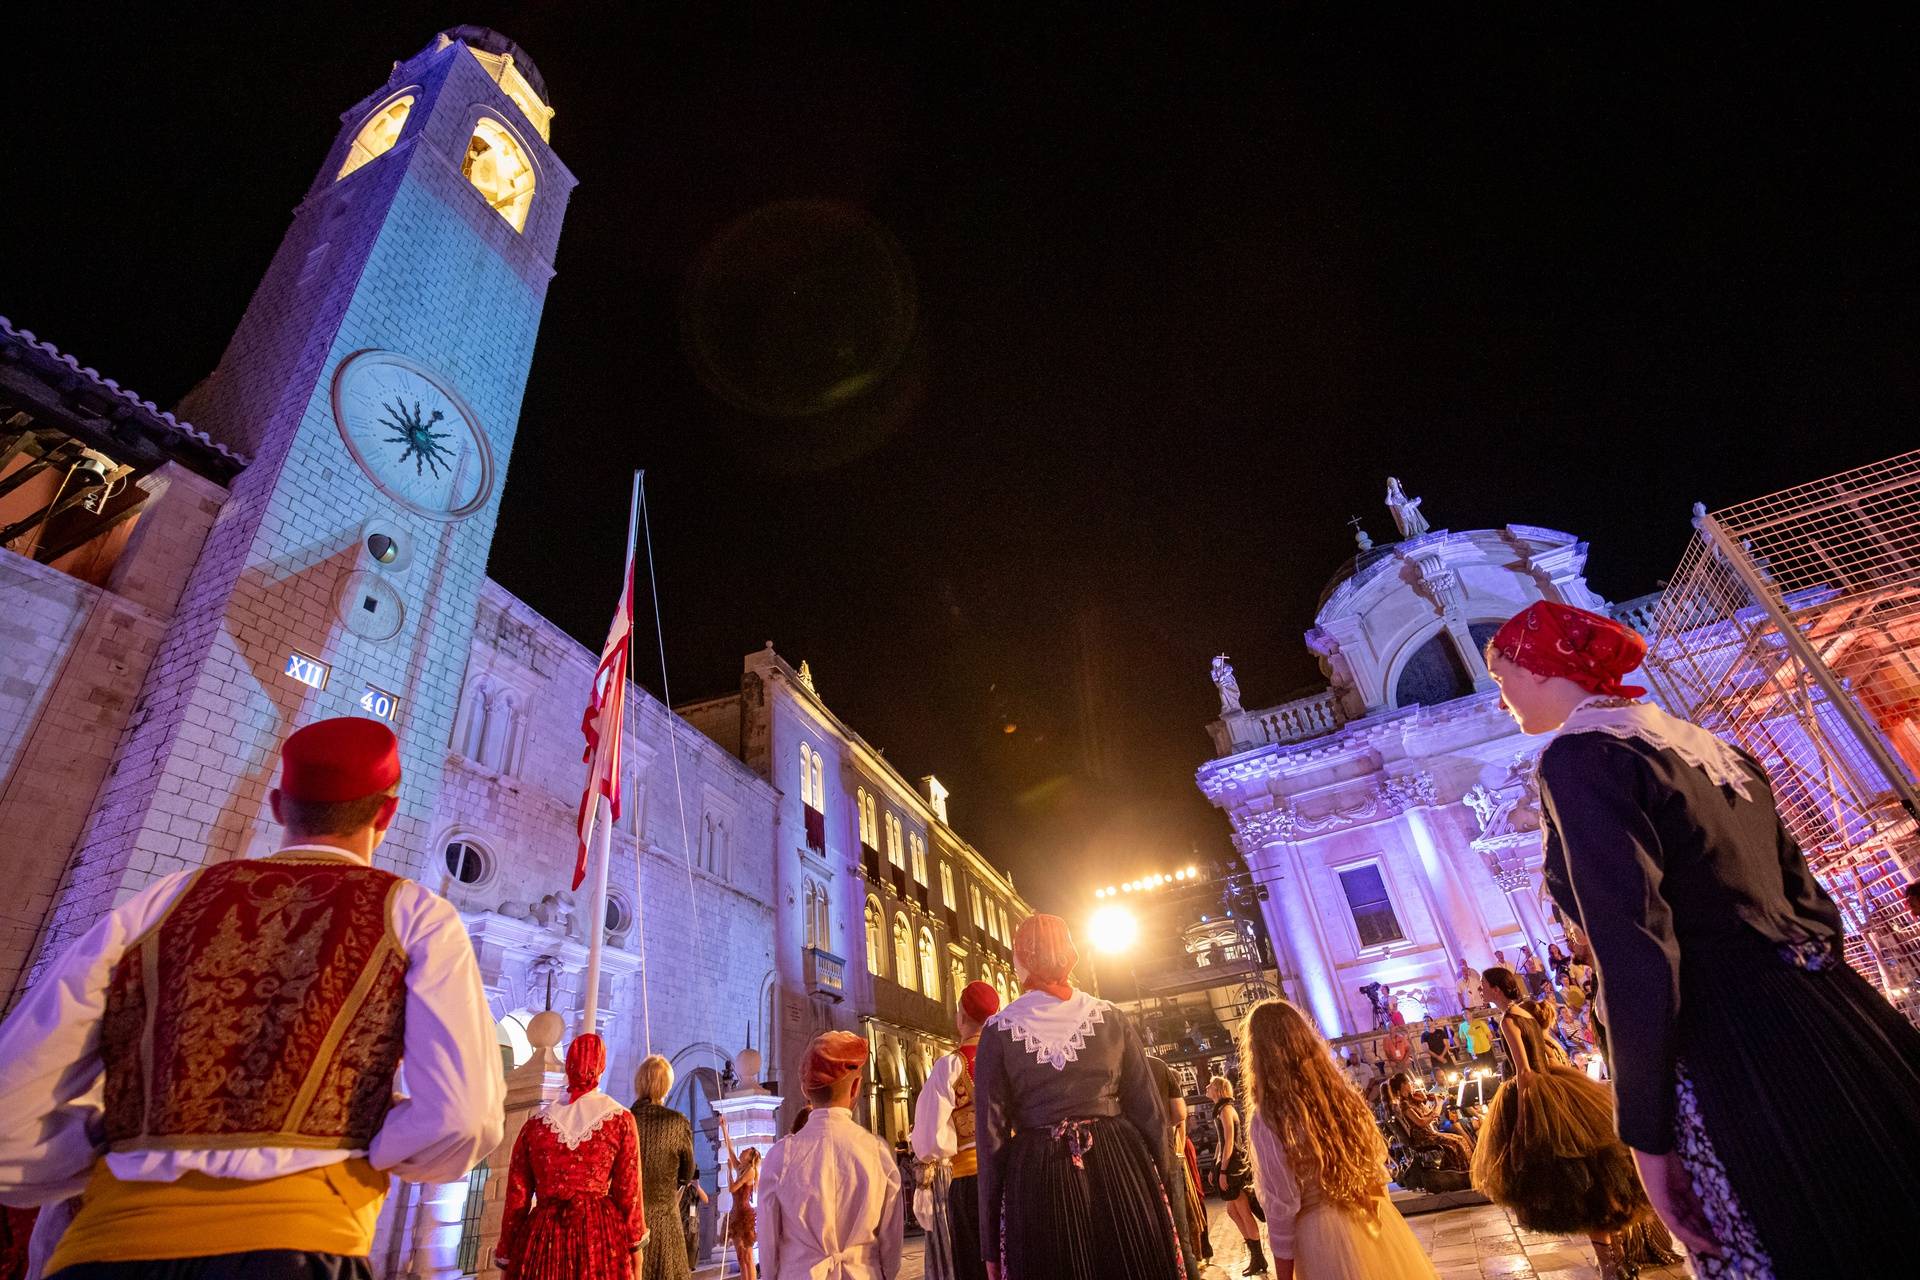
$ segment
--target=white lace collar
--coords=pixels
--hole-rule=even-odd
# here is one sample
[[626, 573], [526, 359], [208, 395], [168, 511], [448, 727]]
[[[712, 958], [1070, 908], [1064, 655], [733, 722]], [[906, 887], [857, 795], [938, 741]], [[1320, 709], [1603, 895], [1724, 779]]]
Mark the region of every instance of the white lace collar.
[[1076, 989], [1070, 998], [1064, 1001], [1046, 992], [1037, 990], [1024, 993], [990, 1019], [987, 1026], [1004, 1028], [1040, 1062], [1059, 1070], [1075, 1059], [1093, 1028], [1103, 1022], [1111, 1004]]
[[573, 1150], [592, 1137], [607, 1119], [625, 1110], [619, 1101], [597, 1088], [573, 1101], [555, 1100], [545, 1103], [537, 1114], [555, 1133], [569, 1150]]
[[1753, 775], [1750, 765], [1732, 746], [1699, 726], [1673, 716], [1649, 702], [1600, 697], [1579, 704], [1555, 736], [1579, 733], [1603, 733], [1619, 738], [1632, 738], [1672, 751], [1687, 763], [1701, 770], [1717, 786], [1731, 787], [1743, 800], [1754, 800], [1749, 788]]

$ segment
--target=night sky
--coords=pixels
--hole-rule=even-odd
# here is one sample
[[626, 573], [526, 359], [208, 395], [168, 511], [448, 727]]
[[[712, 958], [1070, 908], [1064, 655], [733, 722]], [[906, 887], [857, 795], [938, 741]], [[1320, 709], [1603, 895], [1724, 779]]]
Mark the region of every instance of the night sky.
[[[1810, 15], [1804, 28], [1575, 26], [1585, 6], [1280, 5], [1257, 27], [1190, 5], [1036, 25], [963, 5], [739, 8], [713, 0], [685, 6], [331, 4], [323, 7], [47, 6], [9, 15], [0, 312], [165, 405], [211, 369], [347, 109], [445, 25], [496, 25], [534, 56], [556, 105], [553, 145], [578, 176], [492, 551], [493, 576], [594, 648], [615, 602], [629, 469], [646, 467], [674, 700], [736, 689], [742, 656], [766, 640], [811, 665], [824, 698], [910, 778], [936, 771], [951, 788], [954, 822], [1044, 906], [1081, 909], [1090, 886], [1228, 851], [1226, 825], [1192, 787], [1216, 704], [1206, 660], [1233, 654], [1249, 707], [1273, 704], [1321, 680], [1301, 641], [1327, 578], [1352, 552], [1351, 516], [1387, 541], [1386, 476], [1401, 475], [1437, 529], [1543, 524], [1591, 541], [1590, 581], [1614, 600], [1654, 590], [1684, 549], [1690, 503], [1725, 504], [1907, 449], [1916, 442], [1913, 39], [1908, 31]], [[646, 643], [640, 674], [658, 692], [658, 654]]]

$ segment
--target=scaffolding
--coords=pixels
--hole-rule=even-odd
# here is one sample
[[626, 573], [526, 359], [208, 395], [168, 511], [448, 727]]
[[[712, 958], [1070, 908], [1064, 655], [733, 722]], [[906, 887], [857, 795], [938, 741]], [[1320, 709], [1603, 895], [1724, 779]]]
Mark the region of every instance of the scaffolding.
[[1647, 671], [1656, 694], [1670, 709], [1743, 746], [1767, 768], [1782, 816], [1846, 919], [1848, 959], [1909, 1016], [1920, 1022], [1920, 926], [1905, 900], [1905, 887], [1920, 877], [1920, 657], [1920, 450], [1711, 513], [1695, 506], [1695, 535], [1653, 613]]

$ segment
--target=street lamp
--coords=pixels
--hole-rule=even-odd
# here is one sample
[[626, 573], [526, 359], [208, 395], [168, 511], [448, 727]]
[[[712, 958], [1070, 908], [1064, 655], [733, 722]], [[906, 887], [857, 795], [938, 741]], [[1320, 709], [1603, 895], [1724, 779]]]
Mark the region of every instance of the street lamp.
[[1122, 906], [1113, 905], [1099, 908], [1089, 920], [1089, 936], [1096, 950], [1109, 954], [1117, 954], [1130, 949], [1138, 937], [1139, 925], [1134, 914]]

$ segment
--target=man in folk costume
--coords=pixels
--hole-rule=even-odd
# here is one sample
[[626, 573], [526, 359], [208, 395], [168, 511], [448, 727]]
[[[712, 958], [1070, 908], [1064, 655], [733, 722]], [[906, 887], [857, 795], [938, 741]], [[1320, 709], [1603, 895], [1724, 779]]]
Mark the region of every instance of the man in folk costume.
[[802, 1086], [811, 1110], [807, 1125], [774, 1145], [763, 1160], [759, 1186], [759, 1235], [764, 1280], [892, 1280], [900, 1274], [903, 1226], [899, 1168], [892, 1148], [857, 1123], [852, 1112], [870, 1050], [865, 1039], [845, 1031], [829, 1031], [812, 1040], [802, 1064]]
[[[105, 915], [54, 964], [0, 1028], [0, 1198], [15, 1205], [83, 1200], [47, 1266], [47, 1275], [79, 1280], [164, 1275], [170, 1280], [334, 1280], [370, 1276], [368, 1253], [390, 1174], [425, 1183], [458, 1180], [499, 1142], [503, 1130], [501, 1058], [471, 944], [458, 914], [443, 898], [371, 863], [399, 806], [399, 743], [384, 724], [345, 717], [307, 725], [283, 744], [281, 785], [268, 798], [288, 843], [270, 857], [228, 861], [162, 878]], [[403, 1058], [405, 1096], [395, 1096]]]
[[563, 1100], [548, 1101], [523, 1127], [513, 1147], [500, 1239], [495, 1250], [495, 1262], [514, 1280], [628, 1280], [637, 1273], [641, 1247], [646, 1237], [636, 1121], [632, 1113], [598, 1087], [608, 1058], [602, 1037], [588, 1032], [572, 1040], [565, 1061], [567, 1092]]
[[975, 1056], [982, 1027], [999, 1009], [999, 995], [991, 985], [975, 980], [962, 990], [954, 1019], [962, 1042], [957, 1050], [936, 1062], [917, 1100], [911, 1140], [915, 1155], [923, 1162], [949, 1161], [949, 1185], [943, 1198], [936, 1179], [935, 1219], [944, 1221], [954, 1280], [985, 1280], [986, 1270], [979, 1249], [977, 1170], [973, 1076]]

